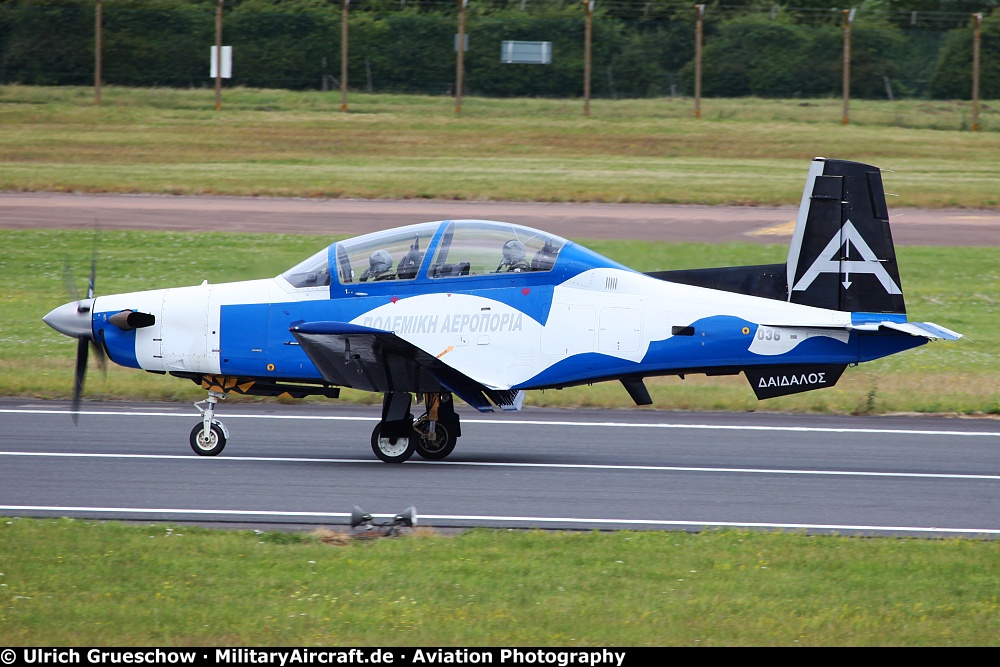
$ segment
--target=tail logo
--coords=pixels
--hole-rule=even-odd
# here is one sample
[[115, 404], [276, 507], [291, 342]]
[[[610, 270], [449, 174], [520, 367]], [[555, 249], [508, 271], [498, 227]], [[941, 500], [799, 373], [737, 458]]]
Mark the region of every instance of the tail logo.
[[[806, 291], [820, 274], [831, 273], [844, 276], [841, 282], [845, 290], [850, 288], [852, 282], [850, 278], [851, 274], [872, 274], [877, 278], [888, 294], [902, 294], [901, 290], [883, 266], [881, 262], [851, 221], [847, 219], [841, 229], [829, 242], [813, 263], [794, 286], [793, 291]], [[850, 249], [852, 245], [860, 254], [862, 259], [850, 259]]]

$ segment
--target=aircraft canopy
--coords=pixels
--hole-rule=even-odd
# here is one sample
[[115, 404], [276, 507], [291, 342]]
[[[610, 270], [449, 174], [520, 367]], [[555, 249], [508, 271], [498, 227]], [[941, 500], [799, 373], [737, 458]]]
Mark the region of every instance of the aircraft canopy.
[[[376, 232], [335, 243], [282, 274], [294, 287], [327, 287], [331, 282], [330, 264], [332, 259], [336, 269], [336, 281], [344, 285], [383, 280], [411, 280], [427, 277], [433, 279], [515, 272], [536, 272], [552, 270], [559, 252], [567, 241], [557, 236], [515, 224], [481, 220], [460, 220], [426, 223]], [[429, 252], [432, 261], [425, 262]]]

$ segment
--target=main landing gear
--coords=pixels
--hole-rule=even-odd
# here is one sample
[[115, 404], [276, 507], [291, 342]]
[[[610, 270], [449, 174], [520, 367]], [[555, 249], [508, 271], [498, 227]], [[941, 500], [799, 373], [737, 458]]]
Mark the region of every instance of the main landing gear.
[[[190, 434], [190, 444], [195, 453], [201, 456], [215, 456], [222, 452], [229, 436], [228, 431], [222, 422], [214, 418], [214, 409], [219, 400], [225, 400], [225, 393], [210, 390], [206, 400], [195, 403], [195, 407], [202, 413], [202, 421], [195, 425]], [[207, 403], [207, 407], [201, 408], [202, 403]]]
[[385, 394], [382, 419], [376, 426], [371, 437], [372, 448], [377, 457], [386, 463], [403, 463], [415, 453], [428, 460], [442, 460], [452, 453], [461, 433], [458, 415], [454, 410], [452, 396], [447, 393], [418, 394], [418, 403], [422, 398], [427, 411], [414, 421], [410, 409], [412, 396], [406, 392], [390, 392]]
[[[390, 392], [385, 394], [381, 419], [372, 432], [371, 441], [372, 450], [380, 460], [389, 463], [403, 463], [415, 453], [427, 460], [443, 460], [452, 453], [461, 434], [459, 417], [454, 408], [452, 395], [448, 393], [417, 394], [418, 403], [423, 403], [427, 410], [416, 420], [411, 412], [412, 396], [409, 392]], [[200, 456], [216, 456], [222, 452], [229, 438], [229, 431], [222, 422], [215, 418], [215, 408], [219, 401], [226, 398], [226, 392], [210, 388], [207, 399], [194, 404], [203, 417], [193, 428], [190, 434], [190, 444], [193, 451]]]

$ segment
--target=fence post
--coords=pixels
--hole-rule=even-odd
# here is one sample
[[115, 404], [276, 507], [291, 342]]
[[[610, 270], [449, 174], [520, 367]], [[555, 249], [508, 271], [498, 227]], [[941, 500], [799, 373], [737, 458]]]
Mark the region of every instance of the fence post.
[[843, 103], [842, 124], [846, 126], [849, 122], [850, 77], [851, 45], [851, 28], [856, 9], [843, 10], [844, 24], [843, 72], [843, 79], [842, 83], [843, 95]]
[[103, 0], [96, 0], [95, 11], [95, 72], [94, 76], [95, 88], [95, 104], [100, 107], [101, 103], [102, 58], [102, 4]]
[[468, 0], [458, 0], [459, 6], [459, 27], [458, 38], [456, 48], [456, 97], [455, 114], [461, 113], [464, 73], [465, 29], [465, 10], [468, 4]]
[[224, 0], [217, 0], [216, 27], [216, 64], [215, 91], [215, 111], [221, 110], [221, 88], [222, 66], [222, 42], [223, 20], [223, 8]]
[[982, 12], [973, 14], [974, 27], [973, 38], [973, 61], [972, 84], [972, 124], [971, 128], [973, 132], [979, 132], [979, 97], [980, 75], [980, 53]]
[[342, 12], [341, 59], [341, 110], [346, 112], [348, 108], [347, 97], [348, 73], [348, 32], [349, 10], [350, 0], [343, 0]]
[[591, 79], [592, 55], [592, 16], [594, 5], [594, 0], [583, 0], [585, 11], [585, 41], [584, 64], [584, 116], [590, 116]]
[[695, 57], [695, 74], [694, 87], [695, 105], [694, 114], [695, 118], [701, 118], [701, 95], [702, 61], [703, 21], [705, 6], [704, 4], [695, 5], [696, 11], [696, 26]]

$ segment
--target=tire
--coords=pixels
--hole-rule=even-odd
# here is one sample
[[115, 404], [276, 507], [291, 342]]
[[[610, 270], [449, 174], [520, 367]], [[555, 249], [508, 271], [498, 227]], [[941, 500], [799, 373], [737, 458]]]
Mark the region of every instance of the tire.
[[379, 459], [387, 463], [402, 463], [409, 459], [413, 454], [415, 450], [415, 438], [398, 438], [395, 442], [391, 442], [387, 439], [380, 438], [382, 422], [378, 423], [372, 433], [371, 440], [372, 450]]
[[434, 438], [432, 439], [426, 433], [414, 428], [412, 437], [416, 453], [426, 460], [443, 460], [452, 453], [457, 443], [457, 439], [441, 421], [436, 422]]
[[226, 444], [226, 437], [221, 427], [214, 421], [210, 427], [210, 432], [208, 440], [204, 439], [204, 427], [202, 423], [198, 423], [192, 430], [190, 436], [190, 444], [194, 452], [201, 456], [215, 456], [222, 452]]

